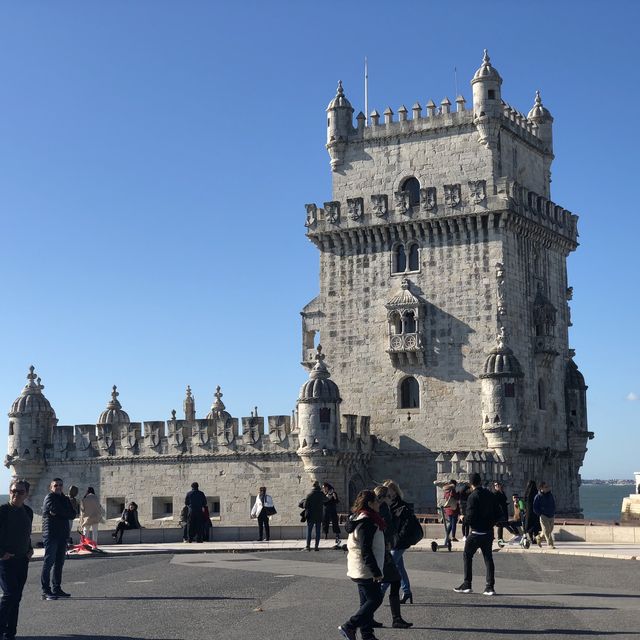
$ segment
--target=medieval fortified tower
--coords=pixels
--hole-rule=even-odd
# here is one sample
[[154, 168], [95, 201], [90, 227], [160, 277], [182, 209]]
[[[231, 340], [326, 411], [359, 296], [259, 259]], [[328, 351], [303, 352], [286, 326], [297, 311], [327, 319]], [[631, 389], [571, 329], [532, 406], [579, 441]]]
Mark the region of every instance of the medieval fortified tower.
[[265, 483], [278, 505], [281, 523], [296, 522], [296, 505], [313, 479], [330, 480], [345, 497], [388, 476], [398, 480], [419, 512], [436, 503], [433, 481], [479, 471], [487, 480], [501, 478], [509, 490], [522, 491], [528, 479], [551, 481], [560, 514], [579, 515], [579, 471], [592, 433], [587, 430], [586, 387], [568, 344], [571, 290], [567, 283], [566, 258], [577, 246], [577, 217], [550, 200], [553, 119], [538, 95], [527, 117], [501, 100], [502, 79], [486, 54], [472, 81], [472, 109], [458, 95], [454, 111], [447, 97], [439, 104], [397, 109], [355, 117], [341, 84], [327, 109], [327, 143], [333, 180], [332, 201], [306, 205], [307, 236], [320, 251], [320, 293], [302, 312], [302, 358], [310, 377], [300, 390], [295, 415], [269, 416], [267, 422], [255, 412], [239, 421], [227, 412], [218, 386], [209, 414], [196, 420], [195, 400], [187, 387], [183, 419], [134, 423], [120, 405], [117, 389], [95, 424], [61, 427], [32, 367], [24, 390], [10, 409], [7, 467], [34, 484], [33, 504], [37, 510], [52, 477], [59, 475], [69, 484], [95, 487], [110, 518], [117, 517], [126, 500], [136, 500], [147, 527], [177, 518], [186, 488], [195, 478], [210, 498], [210, 514], [223, 525], [245, 524], [258, 486]]

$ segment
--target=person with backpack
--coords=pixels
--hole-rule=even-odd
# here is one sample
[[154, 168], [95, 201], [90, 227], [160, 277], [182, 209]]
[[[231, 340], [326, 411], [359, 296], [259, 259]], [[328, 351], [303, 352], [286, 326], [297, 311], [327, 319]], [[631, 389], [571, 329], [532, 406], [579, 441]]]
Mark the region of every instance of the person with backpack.
[[[383, 575], [384, 581], [382, 591], [384, 595], [386, 585], [390, 585], [389, 604], [392, 615], [392, 628], [409, 628], [414, 625], [404, 620], [401, 615], [401, 606], [399, 593], [401, 582], [401, 576], [391, 555], [391, 548], [394, 542], [396, 532], [393, 523], [393, 518], [389, 506], [391, 499], [389, 493], [388, 488], [384, 486], [376, 486], [374, 492], [379, 502], [379, 512], [386, 525], [384, 532], [385, 546], [385, 553], [383, 571]], [[384, 626], [374, 620], [373, 627]]]
[[495, 569], [492, 555], [493, 537], [493, 527], [500, 517], [500, 513], [495, 499], [491, 492], [482, 486], [482, 481], [479, 473], [471, 473], [469, 479], [472, 490], [468, 497], [465, 518], [470, 528], [470, 532], [466, 540], [463, 553], [464, 569], [463, 583], [453, 590], [458, 593], [472, 593], [472, 571], [473, 557], [478, 549], [482, 551], [486, 569], [486, 584], [483, 595], [492, 596], [496, 595], [495, 588]]
[[409, 578], [404, 563], [404, 554], [407, 549], [417, 543], [423, 536], [422, 528], [413, 511], [412, 505], [403, 500], [403, 494], [397, 483], [389, 479], [383, 482], [383, 486], [387, 487], [391, 502], [389, 506], [392, 516], [392, 521], [396, 532], [394, 544], [392, 545], [391, 554], [401, 576], [401, 585], [403, 596], [400, 602], [404, 604], [408, 601], [413, 605], [413, 596]]
[[446, 547], [450, 540], [453, 542], [458, 542], [456, 535], [456, 527], [460, 514], [459, 495], [457, 489], [457, 483], [455, 479], [451, 479], [447, 482], [433, 481], [436, 486], [442, 487], [443, 491], [443, 498], [440, 504], [443, 511], [446, 533], [446, 537], [444, 543]]

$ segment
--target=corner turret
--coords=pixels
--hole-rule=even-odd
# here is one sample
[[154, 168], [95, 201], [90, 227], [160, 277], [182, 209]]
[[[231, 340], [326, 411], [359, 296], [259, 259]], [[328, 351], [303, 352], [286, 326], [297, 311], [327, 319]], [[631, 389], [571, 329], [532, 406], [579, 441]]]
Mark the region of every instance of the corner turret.
[[119, 395], [116, 384], [112, 388], [111, 399], [108, 403], [106, 408], [100, 415], [97, 422], [97, 425], [111, 424], [112, 425], [129, 424], [130, 420], [129, 415], [122, 409], [122, 405], [117, 399]]
[[471, 82], [473, 93], [473, 108], [474, 118], [478, 118], [484, 116], [497, 117], [502, 114], [501, 91], [502, 78], [497, 71], [491, 64], [487, 49], [485, 49], [482, 65], [476, 72]]
[[553, 150], [553, 139], [552, 126], [554, 120], [549, 111], [542, 103], [539, 89], [536, 93], [534, 105], [528, 114], [527, 118], [538, 126], [537, 135], [539, 139], [545, 143], [545, 151], [552, 154]]
[[339, 81], [336, 95], [327, 108], [327, 143], [326, 147], [330, 156], [331, 169], [334, 170], [343, 163], [345, 150], [348, 137], [353, 133], [353, 114], [354, 110], [345, 95], [343, 90], [342, 81]]
[[15, 400], [8, 415], [9, 421], [8, 453], [5, 459], [5, 466], [11, 469], [13, 474], [26, 478], [31, 481], [35, 480], [38, 474], [44, 469], [45, 461], [45, 448], [51, 445], [53, 437], [53, 430], [58, 421], [55, 412], [47, 399], [42, 392], [43, 386], [32, 365], [27, 376], [28, 381], [19, 397]]

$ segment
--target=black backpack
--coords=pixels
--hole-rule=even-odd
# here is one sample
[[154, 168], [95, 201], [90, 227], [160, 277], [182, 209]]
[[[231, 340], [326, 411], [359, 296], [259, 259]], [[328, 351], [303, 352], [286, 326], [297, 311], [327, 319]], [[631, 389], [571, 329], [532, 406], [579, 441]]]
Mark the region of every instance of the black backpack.
[[415, 545], [423, 539], [424, 533], [422, 526], [412, 509], [407, 504], [403, 508], [399, 518], [396, 548], [405, 549]]

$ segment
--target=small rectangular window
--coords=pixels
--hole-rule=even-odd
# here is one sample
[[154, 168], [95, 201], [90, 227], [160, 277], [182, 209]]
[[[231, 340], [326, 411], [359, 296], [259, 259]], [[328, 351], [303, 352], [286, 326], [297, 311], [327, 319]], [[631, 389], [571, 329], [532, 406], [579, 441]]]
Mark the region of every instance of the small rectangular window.
[[14, 436], [14, 424], [15, 423], [11, 422], [9, 424], [9, 431], [8, 435], [12, 436], [13, 434]]
[[125, 497], [107, 497], [106, 502], [106, 515], [107, 519], [119, 518], [122, 514], [125, 508]]
[[220, 497], [213, 497], [209, 499], [210, 517], [215, 517], [219, 518], [221, 513], [220, 508]]
[[157, 519], [169, 517], [173, 516], [173, 498], [164, 496], [162, 497], [152, 497], [152, 518]]
[[488, 92], [488, 99], [490, 100], [494, 100], [496, 96], [495, 95], [495, 90], [491, 89], [489, 89]]
[[512, 383], [505, 383], [504, 386], [504, 396], [507, 397], [511, 398], [515, 397], [515, 385]]

